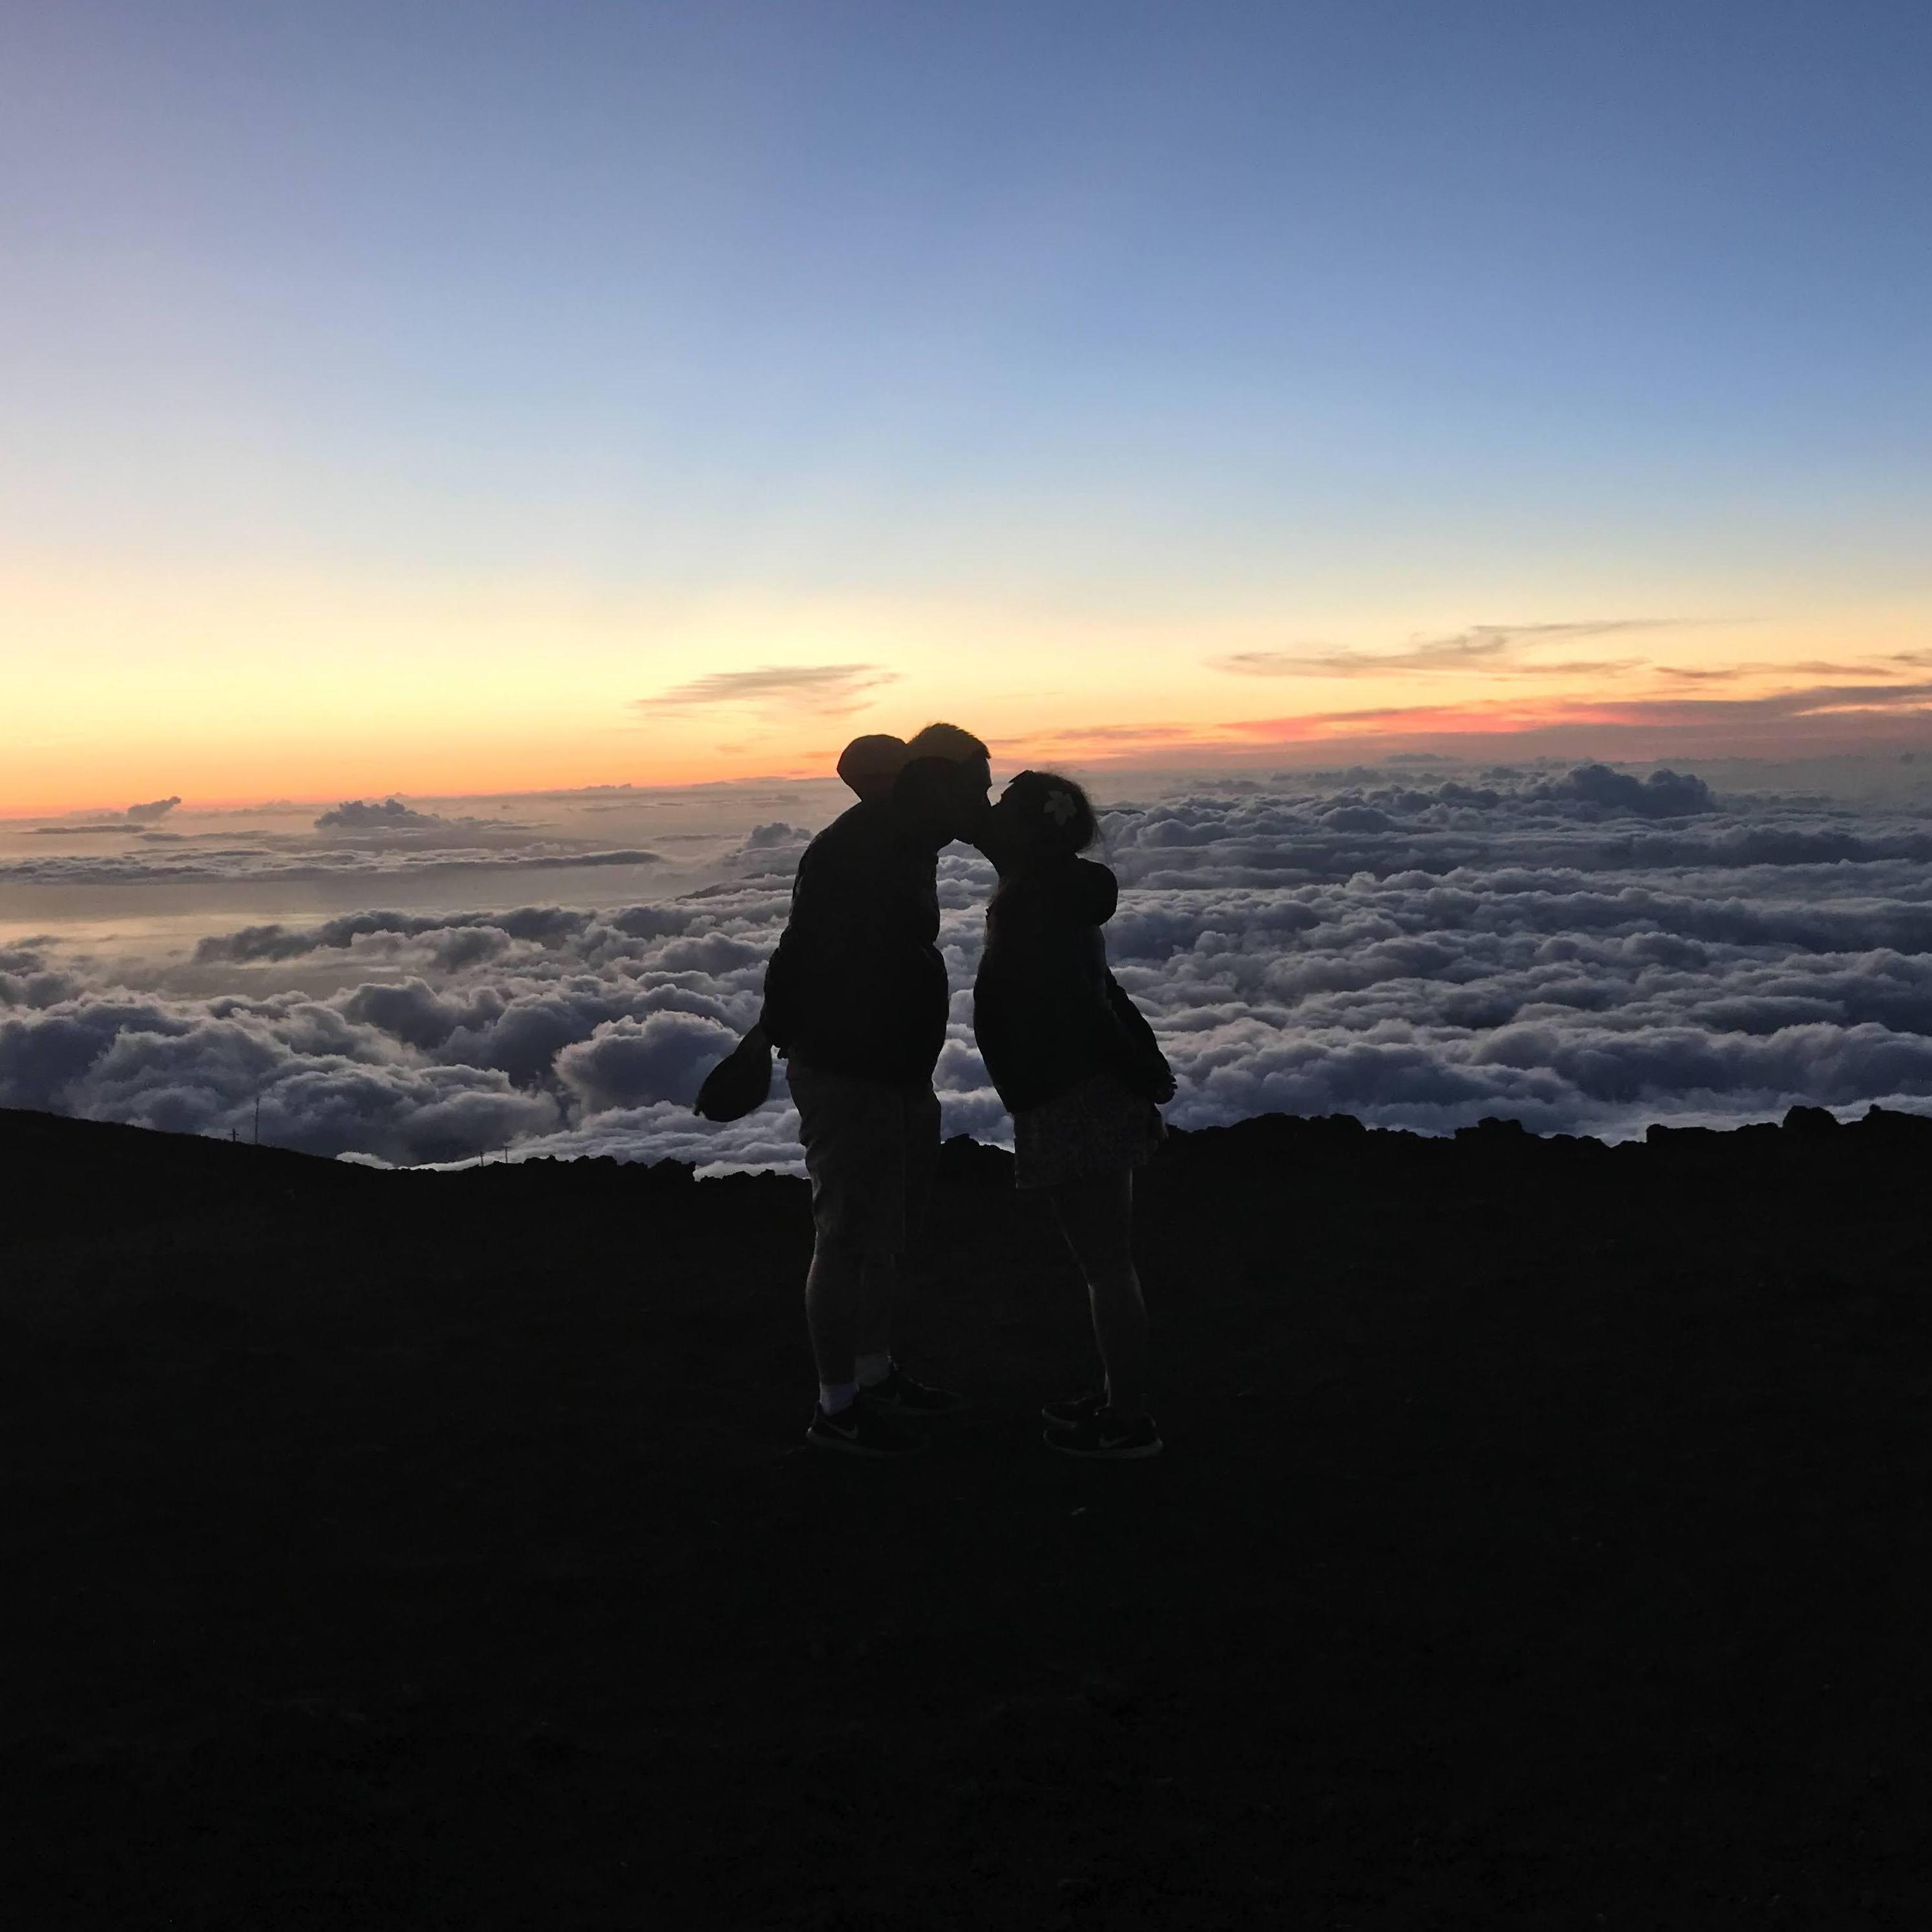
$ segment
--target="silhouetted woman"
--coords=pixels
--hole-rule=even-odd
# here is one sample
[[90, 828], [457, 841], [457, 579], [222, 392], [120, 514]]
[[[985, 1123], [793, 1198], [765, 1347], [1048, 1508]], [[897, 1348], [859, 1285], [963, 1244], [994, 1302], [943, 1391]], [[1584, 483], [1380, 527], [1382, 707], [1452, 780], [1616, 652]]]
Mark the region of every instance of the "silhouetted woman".
[[1025, 771], [1012, 780], [992, 811], [982, 847], [999, 870], [974, 999], [976, 1042], [994, 1084], [1013, 1116], [1017, 1185], [1046, 1192], [1088, 1285], [1095, 1335], [1106, 1376], [1103, 1390], [1046, 1407], [1048, 1446], [1069, 1454], [1117, 1460], [1154, 1456], [1162, 1444], [1146, 1403], [1147, 1318], [1131, 1248], [1132, 1170], [1148, 1160], [1165, 1134], [1156, 1104], [1172, 1096], [1174, 1077], [1148, 1023], [1108, 970], [1102, 927], [1115, 910], [1118, 885], [1110, 869], [1079, 856], [1098, 836], [1091, 804], [1078, 784], [1055, 774]]

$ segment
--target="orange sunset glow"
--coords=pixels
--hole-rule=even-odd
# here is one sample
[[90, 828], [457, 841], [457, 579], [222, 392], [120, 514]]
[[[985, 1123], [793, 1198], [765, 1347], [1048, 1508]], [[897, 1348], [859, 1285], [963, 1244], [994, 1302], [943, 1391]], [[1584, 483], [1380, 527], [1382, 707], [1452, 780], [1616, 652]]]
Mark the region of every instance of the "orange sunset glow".
[[1417, 748], [1484, 756], [1787, 756], [1918, 743], [1928, 734], [1928, 652], [1910, 609], [1856, 609], [1796, 620], [1588, 616], [1517, 623], [1294, 608], [1252, 598], [1239, 610], [1073, 611], [1015, 600], [690, 596], [528, 580], [387, 583], [126, 569], [88, 583], [16, 570], [6, 584], [11, 745], [0, 784], [0, 812], [16, 816], [112, 807], [126, 796], [174, 792], [200, 807], [380, 792], [448, 796], [603, 784], [682, 785], [763, 775], [824, 776], [846, 736], [946, 716], [968, 718], [1010, 766], [1049, 757], [1096, 768], [1305, 764]]

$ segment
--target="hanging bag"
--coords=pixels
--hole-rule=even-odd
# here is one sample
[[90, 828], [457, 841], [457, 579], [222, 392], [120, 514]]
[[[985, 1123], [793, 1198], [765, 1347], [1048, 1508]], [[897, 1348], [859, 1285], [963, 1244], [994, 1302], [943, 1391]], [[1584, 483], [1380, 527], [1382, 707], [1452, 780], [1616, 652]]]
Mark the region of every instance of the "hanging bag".
[[711, 1069], [700, 1086], [693, 1109], [699, 1116], [719, 1124], [735, 1121], [752, 1112], [769, 1098], [772, 1082], [772, 1048], [761, 1024], [754, 1024], [732, 1051]]

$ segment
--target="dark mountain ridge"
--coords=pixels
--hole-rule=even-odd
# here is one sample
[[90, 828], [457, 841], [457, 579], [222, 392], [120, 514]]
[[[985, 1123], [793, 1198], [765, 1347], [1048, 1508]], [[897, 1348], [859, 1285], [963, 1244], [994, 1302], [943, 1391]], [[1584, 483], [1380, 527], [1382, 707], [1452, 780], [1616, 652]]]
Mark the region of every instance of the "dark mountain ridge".
[[1930, 1122], [1876, 1110], [1853, 1126], [1801, 1108], [1781, 1125], [1604, 1146], [1492, 1124], [1442, 1140], [1276, 1116], [1174, 1138], [1145, 1180], [1141, 1234], [1167, 1456], [1125, 1468], [1072, 1464], [1040, 1448], [1033, 1411], [1090, 1373], [1080, 1290], [1039, 1205], [1015, 1195], [1003, 1153], [950, 1144], [899, 1352], [974, 1403], [917, 1464], [855, 1467], [802, 1448], [812, 1384], [798, 1299], [810, 1234], [802, 1182], [588, 1160], [410, 1174], [50, 1116], [0, 1112], [0, 1402], [8, 1551], [0, 1776], [22, 1924], [352, 1925], [1521, 1926], [1918, 1924], [1927, 1914], [1932, 1460]]

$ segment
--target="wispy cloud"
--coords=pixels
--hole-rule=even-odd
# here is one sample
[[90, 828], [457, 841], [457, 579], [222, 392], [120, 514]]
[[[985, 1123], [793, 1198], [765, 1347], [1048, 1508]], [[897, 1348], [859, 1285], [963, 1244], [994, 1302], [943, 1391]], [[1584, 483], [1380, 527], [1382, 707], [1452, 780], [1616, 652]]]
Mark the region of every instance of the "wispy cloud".
[[996, 750], [1020, 749], [1047, 743], [1058, 744], [1168, 742], [1190, 740], [1200, 735], [1196, 727], [1126, 724], [1060, 726], [1035, 734], [992, 740]]
[[1893, 684], [1826, 682], [1749, 698], [1662, 694], [1624, 700], [1502, 700], [1453, 705], [1395, 706], [1234, 722], [1220, 728], [1226, 742], [1280, 747], [1342, 740], [1366, 746], [1450, 736], [1523, 754], [1546, 748], [1568, 754], [1580, 745], [1624, 746], [1630, 755], [1795, 756], [1923, 742], [1932, 728], [1932, 682]]
[[1000, 763], [1013, 766], [1033, 763], [1048, 765], [1065, 761], [1084, 766], [1186, 762], [1197, 747], [1224, 748], [1226, 736], [1218, 727], [1147, 724], [1072, 724], [991, 741]]
[[1688, 620], [1669, 618], [1631, 617], [1512, 625], [1480, 624], [1446, 636], [1413, 640], [1402, 650], [1367, 652], [1347, 646], [1308, 646], [1288, 651], [1250, 651], [1208, 659], [1210, 667], [1235, 675], [1262, 677], [1286, 676], [1360, 677], [1399, 672], [1434, 674], [1460, 672], [1493, 675], [1548, 674], [1562, 672], [1595, 674], [1632, 668], [1642, 661], [1636, 658], [1582, 664], [1549, 664], [1525, 656], [1538, 646], [1678, 626]]
[[712, 708], [749, 708], [764, 711], [785, 710], [828, 716], [844, 716], [864, 708], [871, 692], [897, 681], [898, 674], [872, 663], [765, 666], [748, 670], [710, 673], [651, 697], [633, 700], [633, 709], [649, 712]]
[[1741, 662], [1716, 668], [1696, 668], [1657, 664], [1652, 668], [1657, 676], [1685, 682], [1718, 683], [1771, 676], [1788, 677], [1798, 675], [1840, 679], [1873, 679], [1895, 675], [1890, 668], [1892, 663], [1926, 664], [1932, 662], [1932, 656], [1904, 652], [1882, 662], [1846, 662], [1814, 660], [1779, 662]]
[[1789, 757], [1932, 746], [1932, 682], [1886, 682], [1841, 674], [1870, 668], [1813, 664], [1841, 675], [1763, 694], [1738, 697], [1696, 680], [1627, 698], [1500, 695], [1459, 702], [1390, 705], [1181, 725], [1152, 723], [1071, 725], [1000, 742], [1001, 755], [1120, 767], [1242, 763], [1303, 748], [1346, 746], [1352, 755], [1382, 758], [1419, 747], [1439, 758], [1448, 745], [1478, 757], [1616, 755]]

